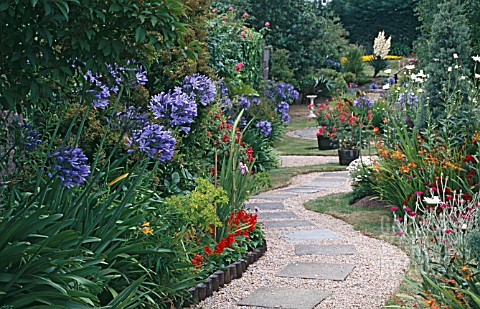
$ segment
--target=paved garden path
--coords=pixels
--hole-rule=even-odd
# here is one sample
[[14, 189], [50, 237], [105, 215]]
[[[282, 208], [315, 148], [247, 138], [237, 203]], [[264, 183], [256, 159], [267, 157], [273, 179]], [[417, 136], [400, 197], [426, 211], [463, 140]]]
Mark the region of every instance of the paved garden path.
[[247, 205], [253, 210], [258, 210], [260, 220], [265, 226], [268, 250], [262, 258], [248, 268], [241, 278], [237, 279], [199, 304], [195, 308], [309, 308], [341, 308], [363, 308], [367, 309], [382, 308], [384, 303], [396, 289], [402, 280], [402, 275], [408, 266], [408, 257], [398, 248], [382, 241], [367, 237], [344, 222], [327, 215], [306, 210], [302, 205], [305, 201], [333, 193], [351, 191], [346, 172], [333, 172], [329, 173], [315, 173], [295, 177], [289, 187], [271, 191], [252, 197]]

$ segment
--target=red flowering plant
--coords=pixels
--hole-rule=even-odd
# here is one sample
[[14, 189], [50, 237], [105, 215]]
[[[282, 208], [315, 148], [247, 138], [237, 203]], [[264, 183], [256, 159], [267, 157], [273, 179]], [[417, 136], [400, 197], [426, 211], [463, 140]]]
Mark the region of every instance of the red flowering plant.
[[361, 141], [367, 137], [367, 133], [371, 126], [371, 122], [373, 117], [371, 108], [373, 105], [373, 101], [367, 97], [356, 98], [353, 103], [346, 101], [339, 101], [332, 106], [325, 104], [321, 104], [317, 111], [319, 115], [318, 120], [320, 127], [317, 136], [320, 135], [326, 136], [339, 143], [340, 148], [345, 149], [358, 149], [361, 145]]
[[[208, 273], [214, 270], [220, 269], [233, 262], [243, 257], [249, 251], [259, 246], [263, 242], [264, 236], [263, 230], [257, 222], [257, 214], [248, 212], [244, 209], [232, 212], [225, 227], [226, 234], [216, 241], [212, 241], [212, 238], [205, 238], [203, 247], [200, 251], [193, 255], [191, 262], [197, 272], [200, 269]], [[213, 233], [209, 236], [213, 236]]]

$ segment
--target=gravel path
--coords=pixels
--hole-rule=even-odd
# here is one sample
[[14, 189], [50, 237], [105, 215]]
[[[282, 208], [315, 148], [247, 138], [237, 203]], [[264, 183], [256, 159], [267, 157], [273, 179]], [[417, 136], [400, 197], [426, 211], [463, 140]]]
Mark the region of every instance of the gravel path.
[[338, 156], [303, 156], [290, 155], [286, 156], [280, 156], [280, 167], [295, 167], [313, 165], [331, 163], [339, 163]]
[[[409, 264], [409, 258], [397, 247], [376, 239], [370, 238], [355, 230], [351, 225], [327, 215], [306, 210], [303, 206], [305, 201], [318, 198], [332, 193], [345, 192], [352, 190], [345, 178], [336, 188], [322, 189], [319, 193], [307, 194], [301, 194], [283, 201], [285, 207], [284, 211], [291, 211], [298, 215], [299, 219], [308, 220], [314, 223], [315, 227], [305, 227], [274, 229], [266, 229], [266, 235], [268, 250], [264, 256], [254, 264], [250, 266], [242, 278], [234, 281], [193, 308], [216, 308], [220, 309], [237, 308], [257, 308], [253, 307], [237, 306], [237, 302], [246, 297], [262, 286], [277, 287], [287, 287], [326, 290], [332, 293], [315, 308], [330, 309], [363, 308], [367, 309], [382, 308], [385, 302], [398, 287]], [[350, 244], [355, 246], [357, 251], [354, 255], [329, 256], [325, 255], [316, 256], [312, 255], [297, 256], [294, 252], [294, 244], [308, 242], [287, 242], [281, 236], [298, 230], [315, 229], [330, 229], [339, 236], [340, 240], [309, 241], [308, 244]], [[345, 281], [320, 280], [278, 277], [274, 276], [286, 265], [296, 261], [303, 261], [325, 263], [344, 263], [355, 264], [354, 270], [350, 273]], [[301, 175], [293, 178], [292, 183], [288, 188], [297, 188], [319, 178], [326, 179], [336, 174], [330, 173], [313, 173], [306, 175]], [[264, 200], [252, 200], [249, 202], [268, 202]], [[281, 189], [267, 192], [276, 193]]]

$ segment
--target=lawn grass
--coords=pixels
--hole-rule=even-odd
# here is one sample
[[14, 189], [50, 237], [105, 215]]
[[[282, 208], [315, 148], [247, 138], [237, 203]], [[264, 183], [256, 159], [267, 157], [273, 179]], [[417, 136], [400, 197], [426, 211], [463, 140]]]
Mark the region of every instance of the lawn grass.
[[390, 210], [387, 208], [360, 207], [349, 204], [353, 198], [353, 194], [350, 192], [329, 195], [306, 203], [305, 207], [310, 210], [317, 212], [328, 214], [336, 218], [338, 218], [352, 225], [355, 229], [360, 231], [369, 236], [385, 240], [391, 243], [395, 243], [395, 237], [392, 237], [393, 233], [391, 228], [393, 221]]
[[276, 169], [269, 171], [270, 175], [271, 187], [269, 190], [283, 187], [288, 186], [291, 182], [292, 177], [302, 174], [306, 174], [316, 172], [339, 171], [344, 171], [345, 167], [338, 164], [322, 164], [318, 165], [312, 165], [296, 167], [284, 167]]
[[318, 150], [318, 142], [315, 140], [311, 140], [292, 137], [284, 135], [281, 140], [277, 143], [275, 147], [280, 155], [338, 155], [337, 150]]

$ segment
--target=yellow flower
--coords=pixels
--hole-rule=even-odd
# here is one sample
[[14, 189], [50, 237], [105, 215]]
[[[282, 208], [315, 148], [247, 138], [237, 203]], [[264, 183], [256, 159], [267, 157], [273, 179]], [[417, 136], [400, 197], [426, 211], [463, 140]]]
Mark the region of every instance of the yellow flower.
[[146, 235], [153, 235], [153, 229], [149, 227], [143, 227], [141, 230], [141, 232], [145, 234]]
[[142, 227], [149, 227], [150, 225], [150, 223], [146, 221], [142, 224]]

